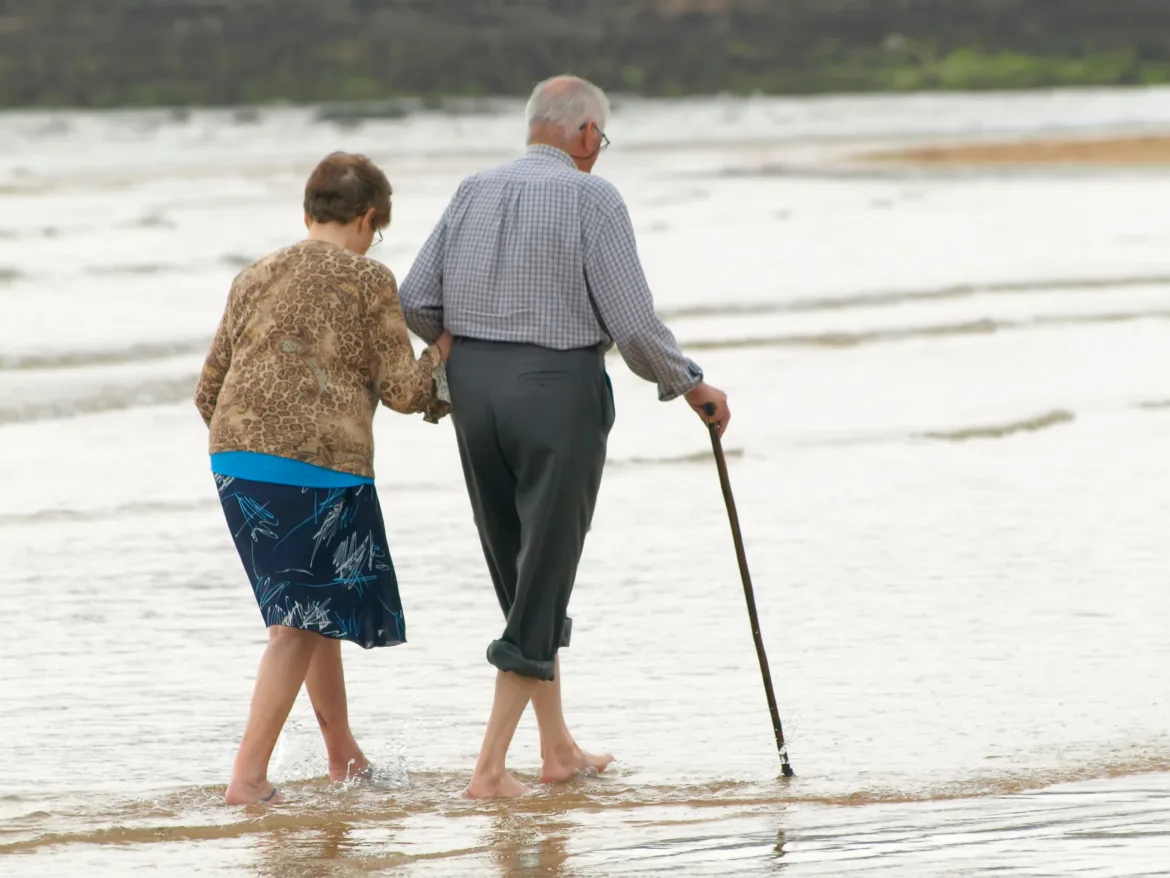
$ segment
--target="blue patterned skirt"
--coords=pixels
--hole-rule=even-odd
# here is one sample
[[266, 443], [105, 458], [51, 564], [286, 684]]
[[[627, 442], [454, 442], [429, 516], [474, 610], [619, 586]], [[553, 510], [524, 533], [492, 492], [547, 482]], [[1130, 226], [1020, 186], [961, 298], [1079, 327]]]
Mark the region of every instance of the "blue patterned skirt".
[[246, 480], [217, 474], [215, 478], [225, 516], [266, 626], [280, 625], [313, 631], [327, 638], [350, 640], [366, 649], [405, 643], [405, 624], [396, 578], [389, 552], [379, 500], [373, 485], [338, 488], [309, 488]]

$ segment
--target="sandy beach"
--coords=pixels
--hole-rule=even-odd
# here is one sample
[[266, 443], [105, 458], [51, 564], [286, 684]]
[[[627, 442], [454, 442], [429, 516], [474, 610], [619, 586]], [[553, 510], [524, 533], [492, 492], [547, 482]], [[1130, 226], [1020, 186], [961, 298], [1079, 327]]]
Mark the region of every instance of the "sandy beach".
[[933, 165], [1024, 165], [1041, 166], [1048, 165], [1153, 166], [1170, 165], [1170, 134], [1129, 137], [1046, 139], [943, 145], [875, 153], [866, 156], [868, 160], [904, 164]]

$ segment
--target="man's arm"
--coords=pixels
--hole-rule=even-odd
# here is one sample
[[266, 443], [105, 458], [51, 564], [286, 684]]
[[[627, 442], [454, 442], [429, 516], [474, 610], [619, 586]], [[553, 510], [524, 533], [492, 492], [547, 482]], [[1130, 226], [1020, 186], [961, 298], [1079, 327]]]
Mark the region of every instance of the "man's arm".
[[641, 378], [658, 384], [660, 400], [666, 401], [688, 393], [704, 380], [702, 370], [682, 353], [674, 335], [655, 314], [652, 295], [645, 278], [637, 251], [633, 228], [625, 204], [619, 200], [600, 222], [596, 236], [585, 244], [585, 274], [590, 293], [604, 325], [631, 370]]
[[198, 381], [195, 394], [195, 403], [205, 423], [210, 426], [224, 381], [231, 364], [231, 343], [230, 326], [231, 294], [229, 298]]
[[408, 328], [429, 344], [434, 344], [444, 331], [443, 272], [446, 250], [448, 220], [454, 203], [453, 199], [426, 241], [401, 285], [398, 295]]
[[436, 421], [450, 409], [438, 399], [433, 373], [442, 360], [441, 348], [433, 343], [416, 360], [393, 277], [388, 271], [385, 283], [369, 289], [366, 305], [371, 381], [382, 403], [396, 412], [405, 414], [424, 412], [427, 420]]

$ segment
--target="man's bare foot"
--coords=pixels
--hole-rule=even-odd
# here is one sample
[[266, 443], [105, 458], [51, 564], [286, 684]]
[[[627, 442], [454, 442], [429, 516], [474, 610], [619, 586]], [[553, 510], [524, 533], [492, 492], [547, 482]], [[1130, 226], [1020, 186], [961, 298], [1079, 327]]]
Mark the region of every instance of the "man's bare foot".
[[329, 775], [332, 781], [339, 782], [369, 777], [371, 770], [371, 764], [359, 751], [357, 755], [345, 760], [329, 760]]
[[272, 784], [265, 780], [257, 784], [247, 784], [233, 780], [225, 791], [224, 800], [226, 805], [232, 806], [247, 805], [260, 803], [267, 804], [278, 804], [284, 801], [283, 797]]
[[551, 753], [544, 758], [539, 782], [546, 784], [567, 781], [581, 774], [591, 774], [603, 772], [613, 760], [612, 754], [595, 755], [587, 753], [574, 746], [573, 751], [562, 753]]
[[525, 795], [532, 791], [529, 787], [515, 779], [510, 772], [504, 771], [502, 775], [495, 777], [489, 777], [485, 775], [475, 774], [463, 794], [465, 798], [478, 799], [513, 798]]

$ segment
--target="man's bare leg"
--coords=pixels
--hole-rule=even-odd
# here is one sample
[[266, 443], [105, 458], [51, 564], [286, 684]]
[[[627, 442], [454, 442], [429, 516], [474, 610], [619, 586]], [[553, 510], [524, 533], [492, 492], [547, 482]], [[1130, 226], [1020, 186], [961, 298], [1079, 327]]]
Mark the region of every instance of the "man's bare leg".
[[267, 778], [268, 765], [277, 740], [302, 684], [320, 634], [284, 626], [275, 625], [268, 628], [269, 641], [261, 661], [254, 689], [249, 718], [235, 761], [230, 782], [225, 793], [225, 802], [231, 806], [262, 801], [278, 801]]
[[594, 755], [582, 751], [569, 731], [563, 715], [561, 692], [561, 673], [558, 656], [556, 661], [554, 682], [537, 682], [532, 701], [540, 732], [542, 764], [540, 783], [553, 783], [568, 780], [584, 771], [604, 771], [614, 758], [611, 754]]
[[327, 749], [329, 775], [333, 781], [343, 781], [361, 774], [369, 769], [369, 763], [355, 740], [349, 725], [346, 690], [341, 655], [340, 640], [325, 638], [316, 647], [307, 672], [305, 683]]
[[475, 771], [464, 795], [470, 798], [503, 798], [520, 796], [530, 791], [528, 787], [515, 779], [505, 768], [506, 756], [517, 726], [538, 682], [536, 679], [521, 676], [512, 672], [498, 671], [493, 708]]

